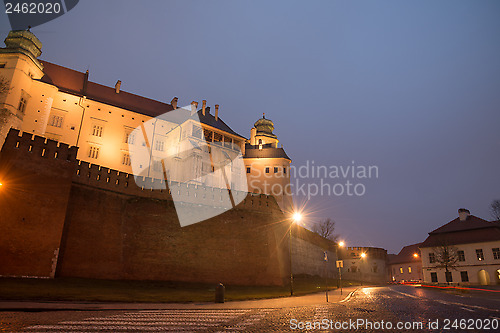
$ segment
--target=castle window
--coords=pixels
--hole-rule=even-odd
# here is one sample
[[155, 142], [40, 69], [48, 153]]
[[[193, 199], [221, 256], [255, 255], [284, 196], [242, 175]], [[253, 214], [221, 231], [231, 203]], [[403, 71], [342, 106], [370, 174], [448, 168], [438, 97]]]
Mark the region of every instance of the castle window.
[[125, 133], [124, 143], [127, 143], [133, 145], [135, 141], [135, 134], [133, 133], [129, 130], [128, 129]]
[[122, 165], [130, 166], [131, 164], [130, 155], [128, 153], [124, 153], [123, 156], [122, 161]]
[[99, 155], [99, 150], [100, 148], [95, 146], [91, 146], [89, 149], [88, 157], [93, 159], [97, 159]]
[[27, 99], [23, 94], [20, 99], [19, 105], [18, 106], [18, 110], [22, 112], [24, 114], [26, 109]]
[[52, 115], [49, 120], [49, 126], [51, 126], [61, 128], [63, 123], [63, 118], [62, 116]]
[[457, 251], [458, 259], [458, 261], [465, 261], [465, 256], [464, 251], [460, 250], [462, 251]]
[[249, 174], [251, 173], [251, 168], [249, 167], [246, 168], [246, 173]]
[[98, 137], [102, 137], [103, 127], [100, 125], [93, 125], [92, 134], [94, 136]]
[[468, 282], [469, 280], [468, 276], [468, 272], [466, 271], [462, 271], [460, 272], [461, 276], [461, 281], [464, 282]]
[[275, 174], [278, 173], [278, 167], [274, 167], [274, 172]]
[[408, 273], [411, 273], [412, 272], [411, 267], [408, 267]]
[[283, 167], [283, 172], [286, 176], [287, 171], [286, 167]]
[[7, 63], [0, 63], [0, 68], [5, 68], [6, 64]]
[[439, 282], [438, 281], [437, 273], [435, 272], [431, 272], [430, 274], [431, 278], [431, 282], [435, 283]]
[[155, 150], [160, 151], [164, 151], [164, 142], [160, 140], [156, 140], [155, 143]]
[[400, 273], [403, 274], [403, 269], [404, 268], [400, 267]]
[[270, 167], [266, 167], [265, 169], [265, 173], [268, 174], [270, 173]]

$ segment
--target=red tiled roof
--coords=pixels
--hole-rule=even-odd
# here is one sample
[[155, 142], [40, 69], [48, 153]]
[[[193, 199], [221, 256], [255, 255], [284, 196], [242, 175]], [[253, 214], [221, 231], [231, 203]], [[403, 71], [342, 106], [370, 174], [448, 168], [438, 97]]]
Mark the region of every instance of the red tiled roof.
[[496, 241], [500, 240], [500, 221], [489, 222], [475, 216], [471, 215], [464, 221], [461, 221], [457, 218], [442, 226], [430, 232], [428, 237], [420, 246], [420, 248], [441, 246], [443, 243], [452, 244], [462, 244], [483, 242]]
[[[116, 93], [115, 88], [106, 86], [89, 81], [85, 84], [85, 73], [54, 64], [46, 61], [42, 61], [44, 68], [44, 75], [40, 81], [56, 86], [60, 90], [78, 96], [85, 96], [90, 99], [110, 105], [153, 117], [157, 117], [165, 113], [173, 110], [172, 105], [123, 91]], [[220, 118], [216, 121], [214, 116], [209, 113], [210, 109], [208, 106], [205, 117], [199, 110], [198, 114], [200, 122], [222, 130], [229, 133], [245, 138], [234, 131]]]
[[44, 76], [40, 81], [57, 86], [59, 90], [79, 96], [86, 96], [90, 99], [153, 117], [156, 117], [166, 112], [173, 110], [173, 108], [170, 104], [161, 102], [141, 96], [129, 93], [122, 90], [116, 94], [114, 87], [109, 87], [89, 81], [86, 87], [86, 91], [84, 91], [85, 73], [80, 72], [61, 66], [45, 61], [41, 61], [44, 67]]
[[[419, 248], [421, 244], [422, 243], [416, 243], [418, 244], [414, 244], [403, 247], [399, 253], [399, 254], [388, 257], [389, 264], [416, 262], [420, 261], [420, 250]], [[414, 253], [417, 253], [419, 255], [418, 257], [414, 257]]]
[[465, 221], [461, 221], [458, 217], [446, 224], [430, 232], [429, 234], [442, 233], [457, 231], [470, 230], [474, 229], [487, 228], [494, 226], [500, 227], [500, 223], [496, 222], [489, 222], [473, 215], [470, 215]]

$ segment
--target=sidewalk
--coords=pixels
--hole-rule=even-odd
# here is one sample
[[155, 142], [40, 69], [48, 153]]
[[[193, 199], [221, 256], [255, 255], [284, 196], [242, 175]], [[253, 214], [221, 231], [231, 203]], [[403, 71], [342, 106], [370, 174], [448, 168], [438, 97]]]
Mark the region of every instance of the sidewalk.
[[[78, 302], [59, 302], [27, 301], [0, 301], [0, 312], [11, 311], [28, 311], [32, 312], [41, 311], [98, 311], [121, 310], [150, 310], [173, 309], [242, 309], [265, 308], [280, 308], [304, 306], [323, 305], [327, 304], [325, 293], [322, 292], [309, 295], [293, 297], [285, 297], [269, 299], [238, 301], [229, 301], [225, 303], [124, 303], [100, 303]], [[329, 303], [336, 303], [347, 299], [354, 291], [361, 287], [348, 287], [343, 289], [342, 295], [340, 295], [340, 290], [332, 290], [328, 292]]]

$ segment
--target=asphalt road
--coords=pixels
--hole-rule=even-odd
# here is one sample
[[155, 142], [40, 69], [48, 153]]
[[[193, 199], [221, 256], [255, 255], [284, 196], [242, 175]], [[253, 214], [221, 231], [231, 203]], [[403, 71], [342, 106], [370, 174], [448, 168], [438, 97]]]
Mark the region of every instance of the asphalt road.
[[[434, 290], [416, 288], [409, 286], [392, 286], [388, 287], [370, 287], [360, 288], [344, 301], [333, 303], [327, 303], [318, 298], [317, 304], [301, 306], [299, 297], [293, 307], [287, 301], [287, 307], [239, 308], [226, 303], [227, 308], [200, 308], [132, 310], [78, 311], [39, 311], [35, 312], [7, 311], [0, 312], [0, 331], [13, 332], [227, 332], [403, 332], [500, 332], [500, 298], [495, 295], [456, 295]], [[270, 303], [262, 300], [262, 306]]]

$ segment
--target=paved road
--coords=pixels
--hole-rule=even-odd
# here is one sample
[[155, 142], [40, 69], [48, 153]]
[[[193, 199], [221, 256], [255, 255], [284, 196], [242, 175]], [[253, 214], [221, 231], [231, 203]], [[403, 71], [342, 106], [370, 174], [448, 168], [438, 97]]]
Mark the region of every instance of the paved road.
[[[287, 307], [271, 307], [235, 308], [236, 303], [226, 303], [224, 308], [202, 308], [130, 310], [78, 311], [8, 312], [0, 312], [0, 330], [19, 332], [188, 332], [302, 332], [310, 331], [319, 332], [493, 332], [500, 331], [500, 299], [495, 297], [460, 296], [433, 290], [415, 288], [410, 286], [392, 286], [388, 287], [367, 287], [359, 289], [348, 299], [334, 303], [326, 303], [318, 296], [316, 304], [300, 305], [301, 299], [296, 297], [293, 304], [288, 301]], [[489, 326], [489, 330], [478, 330], [478, 325]], [[268, 301], [261, 301], [263, 306], [273, 304]], [[397, 327], [397, 325], [407, 325], [407, 329]]]

